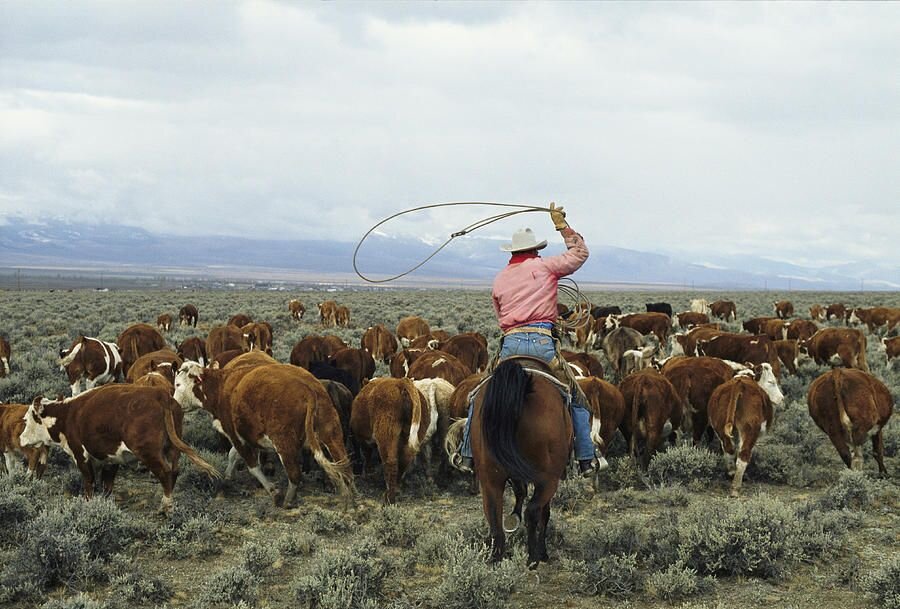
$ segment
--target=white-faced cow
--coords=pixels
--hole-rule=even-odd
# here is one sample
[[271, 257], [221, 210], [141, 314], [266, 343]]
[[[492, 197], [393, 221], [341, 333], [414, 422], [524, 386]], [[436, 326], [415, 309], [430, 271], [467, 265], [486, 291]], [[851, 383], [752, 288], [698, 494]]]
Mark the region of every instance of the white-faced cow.
[[29, 474], [40, 479], [46, 467], [48, 454], [47, 446], [30, 447], [21, 445], [20, 436], [25, 427], [25, 419], [29, 406], [20, 404], [1, 404], [0, 409], [0, 452], [4, 457], [3, 463], [8, 474], [12, 474], [21, 470], [21, 461], [23, 457], [26, 461]]
[[171, 328], [173, 320], [172, 314], [165, 313], [161, 314], [157, 317], [157, 328], [162, 332], [168, 332]]
[[59, 350], [60, 360], [60, 369], [66, 372], [73, 396], [77, 396], [81, 391], [81, 383], [83, 378], [87, 389], [118, 380], [123, 376], [122, 360], [118, 347], [115, 343], [105, 342], [93, 337], [79, 336], [68, 349]]

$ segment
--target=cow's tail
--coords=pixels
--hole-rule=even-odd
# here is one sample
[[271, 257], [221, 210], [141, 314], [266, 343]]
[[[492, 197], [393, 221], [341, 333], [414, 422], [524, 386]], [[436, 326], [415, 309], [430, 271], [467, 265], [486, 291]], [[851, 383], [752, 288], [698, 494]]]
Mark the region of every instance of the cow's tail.
[[2, 357], [0, 360], [2, 360], [3, 367], [6, 375], [10, 374], [10, 367], [9, 362], [7, 357]]
[[194, 464], [197, 468], [211, 477], [216, 479], [221, 478], [221, 473], [213, 466], [204, 460], [188, 445], [180, 438], [174, 424], [174, 419], [171, 408], [165, 406], [164, 411], [164, 418], [165, 428], [169, 441]]
[[725, 437], [729, 438], [732, 436], [738, 403], [743, 393], [743, 382], [738, 382], [736, 388], [732, 389], [732, 395], [727, 408], [723, 429]]
[[861, 335], [857, 351], [858, 352], [857, 359], [857, 363], [860, 369], [865, 372], [869, 372], [869, 369], [866, 356], [867, 342], [865, 335]]
[[419, 391], [410, 379], [405, 378], [403, 384], [411, 404], [411, 418], [408, 442], [409, 449], [415, 453], [419, 451], [419, 431], [422, 420], [422, 406]]
[[832, 371], [832, 381], [835, 404], [837, 408], [841, 427], [846, 433], [847, 442], [852, 445], [852, 422], [847, 413], [843, 397], [843, 370], [840, 368], [834, 368]]
[[631, 436], [629, 446], [629, 451], [633, 458], [637, 459], [637, 442], [636, 440], [638, 431], [639, 413], [641, 394], [643, 387], [643, 378], [638, 375], [632, 400], [630, 416]]
[[311, 398], [307, 404], [305, 419], [306, 446], [312, 453], [315, 460], [335, 486], [339, 495], [349, 501], [353, 493], [353, 486], [352, 473], [348, 457], [338, 460], [332, 460], [324, 453], [316, 426], [318, 403], [316, 392], [310, 389]]
[[526, 481], [534, 480], [536, 474], [533, 466], [524, 459], [519, 450], [516, 437], [519, 424], [525, 410], [526, 398], [531, 388], [531, 378], [515, 360], [506, 360], [496, 368], [491, 379], [487, 384], [481, 410], [481, 419], [482, 439], [491, 454], [512, 479]]

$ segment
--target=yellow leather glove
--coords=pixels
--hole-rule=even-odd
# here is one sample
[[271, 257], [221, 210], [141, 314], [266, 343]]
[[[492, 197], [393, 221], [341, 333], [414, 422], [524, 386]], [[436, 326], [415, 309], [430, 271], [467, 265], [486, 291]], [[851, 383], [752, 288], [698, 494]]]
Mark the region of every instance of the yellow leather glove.
[[557, 207], [555, 203], [551, 202], [550, 207], [550, 215], [556, 229], [557, 230], [562, 230], [568, 227], [568, 224], [565, 219], [566, 215], [562, 206]]

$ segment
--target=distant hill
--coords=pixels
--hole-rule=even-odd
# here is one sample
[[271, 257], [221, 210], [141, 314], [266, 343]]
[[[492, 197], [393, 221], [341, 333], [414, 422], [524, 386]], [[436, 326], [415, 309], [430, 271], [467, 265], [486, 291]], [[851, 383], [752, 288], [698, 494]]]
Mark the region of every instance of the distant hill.
[[[315, 240], [268, 240], [215, 236], [184, 237], [151, 233], [141, 228], [109, 224], [76, 224], [54, 221], [38, 224], [9, 219], [0, 228], [0, 266], [41, 268], [68, 267], [142, 271], [183, 269], [198, 270], [225, 267], [308, 271], [323, 275], [353, 273], [352, 256], [355, 243]], [[575, 278], [586, 283], [662, 284], [690, 288], [844, 290], [900, 290], [900, 267], [858, 262], [823, 268], [812, 268], [751, 256], [719, 256], [696, 262], [677, 257], [589, 243], [591, 257]], [[412, 276], [424, 278], [440, 277], [449, 280], [490, 281], [507, 256], [498, 250], [499, 241], [470, 236], [457, 239]], [[429, 255], [436, 246], [419, 240], [373, 235], [360, 250], [359, 269], [368, 275], [401, 273]], [[564, 251], [560, 240], [546, 248], [545, 256]]]

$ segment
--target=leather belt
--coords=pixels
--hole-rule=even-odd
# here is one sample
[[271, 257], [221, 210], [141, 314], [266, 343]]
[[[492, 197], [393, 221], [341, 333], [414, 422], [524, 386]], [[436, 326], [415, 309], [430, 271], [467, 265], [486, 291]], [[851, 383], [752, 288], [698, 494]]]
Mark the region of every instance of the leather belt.
[[538, 326], [529, 326], [521, 326], [515, 327], [505, 331], [503, 335], [506, 336], [511, 334], [520, 333], [537, 333], [552, 337], [552, 333], [550, 329]]

